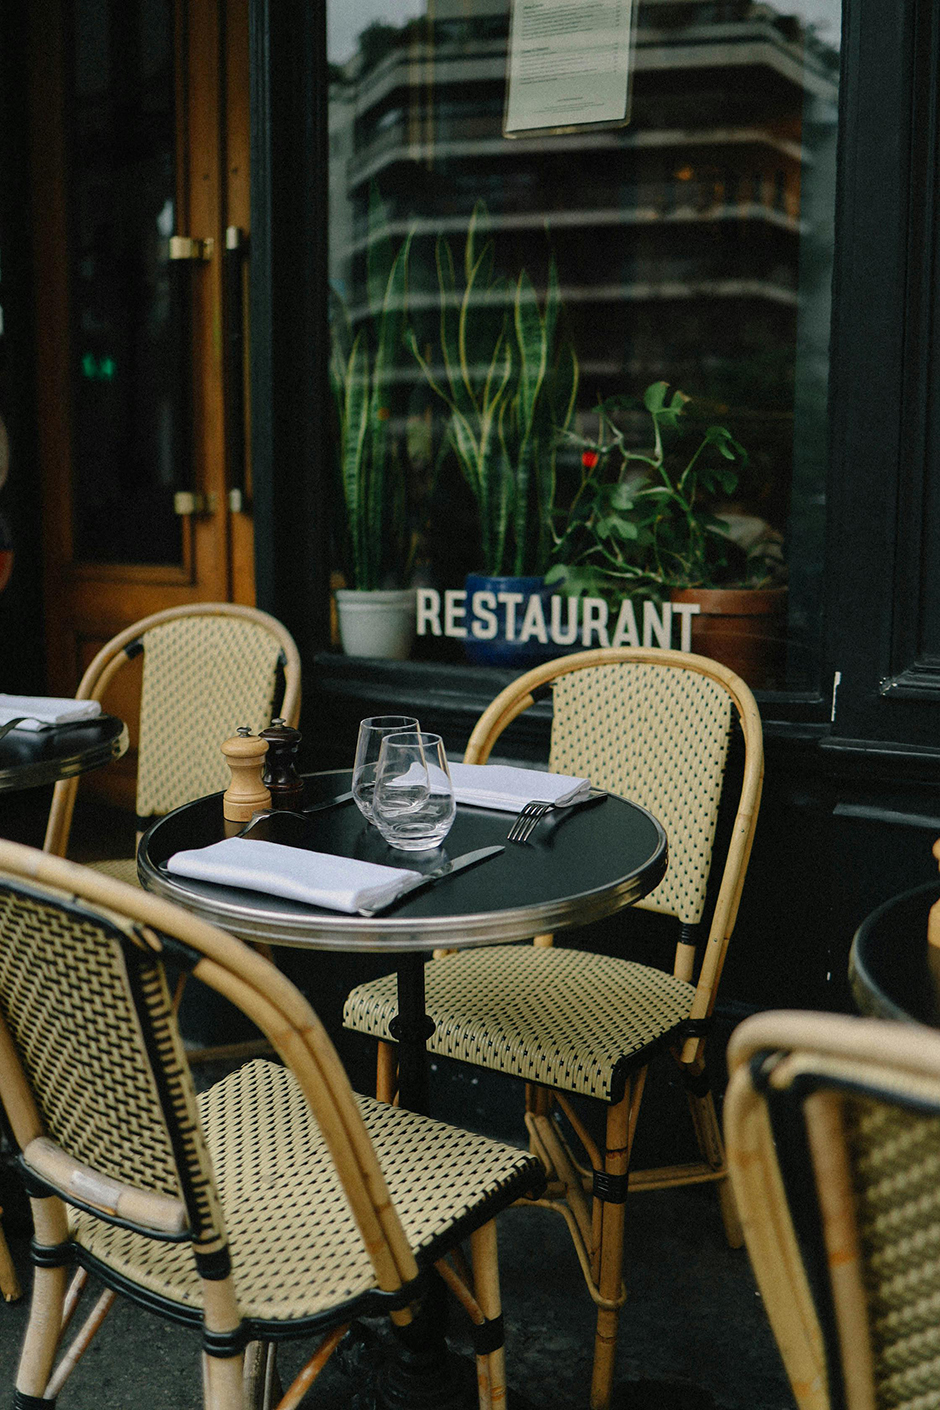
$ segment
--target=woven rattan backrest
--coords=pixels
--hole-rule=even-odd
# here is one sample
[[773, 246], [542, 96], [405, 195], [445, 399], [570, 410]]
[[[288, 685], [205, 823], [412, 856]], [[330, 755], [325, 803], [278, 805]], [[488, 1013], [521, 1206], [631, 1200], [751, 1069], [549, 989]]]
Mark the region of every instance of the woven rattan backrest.
[[43, 1135], [60, 1142], [75, 1159], [145, 1190], [183, 1196], [199, 1265], [214, 1282], [225, 1247], [219, 1203], [198, 1120], [194, 1092], [160, 957], [167, 954], [248, 1016], [277, 1049], [317, 1121], [381, 1288], [392, 1292], [417, 1276], [416, 1260], [394, 1206], [345, 1071], [321, 1023], [299, 991], [263, 956], [224, 932], [143, 891], [44, 852], [0, 839], [0, 1052], [0, 1091], [21, 1148]]
[[[136, 807], [140, 825], [195, 798], [228, 787], [230, 777], [220, 746], [240, 725], [248, 724], [254, 733], [270, 724], [274, 708], [294, 727], [299, 718], [301, 668], [297, 646], [280, 621], [259, 610], [229, 603], [198, 603], [165, 610], [131, 625], [103, 646], [86, 669], [77, 692], [77, 699], [106, 699], [108, 684], [131, 660], [144, 653]], [[67, 849], [78, 778], [68, 778], [55, 786], [43, 850], [62, 856]], [[283, 675], [283, 695], [277, 697]]]
[[676, 916], [685, 923], [698, 923], [703, 913], [727, 752], [732, 705], [728, 691], [715, 679], [675, 667], [626, 662], [571, 671], [554, 681], [550, 767], [557, 772], [589, 777], [595, 785], [620, 793], [650, 810], [665, 827], [669, 845], [669, 867], [663, 882], [639, 905]]
[[183, 617], [152, 628], [141, 637], [144, 650], [136, 805], [139, 818], [164, 814], [190, 800], [225, 788], [231, 779], [220, 746], [241, 725], [249, 725], [254, 734], [271, 723], [281, 650], [279, 641], [262, 624], [243, 617], [201, 616]]
[[[756, 1271], [785, 1360], [794, 1354], [791, 1295], [778, 1285], [786, 1276], [786, 1261], [769, 1241], [768, 1227], [781, 1228], [780, 1193], [788, 1203], [825, 1347], [825, 1397], [803, 1401], [797, 1387], [806, 1380], [805, 1366], [787, 1364], [800, 1405], [848, 1406], [848, 1410], [922, 1410], [940, 1399], [940, 1034], [904, 1032], [903, 1026], [819, 1015], [762, 1015], [744, 1026], [732, 1045], [733, 1086], [754, 1091], [729, 1090], [726, 1124], [736, 1190], [743, 1188], [744, 1222]], [[768, 1115], [760, 1148], [747, 1140], [748, 1123], [756, 1131], [762, 1106]], [[816, 1248], [806, 1206], [816, 1188]], [[793, 1152], [803, 1139], [809, 1156], [802, 1170]], [[765, 1040], [790, 1036], [790, 1046], [767, 1049]], [[809, 1031], [786, 1032], [792, 1018], [811, 1025]]]
[[186, 1200], [196, 1242], [215, 1242], [222, 1234], [221, 1218], [197, 1116], [195, 1096], [162, 968], [134, 936], [133, 927], [90, 910], [68, 897], [0, 876], [0, 1007], [47, 1134], [72, 1157], [100, 1173], [135, 1187]]

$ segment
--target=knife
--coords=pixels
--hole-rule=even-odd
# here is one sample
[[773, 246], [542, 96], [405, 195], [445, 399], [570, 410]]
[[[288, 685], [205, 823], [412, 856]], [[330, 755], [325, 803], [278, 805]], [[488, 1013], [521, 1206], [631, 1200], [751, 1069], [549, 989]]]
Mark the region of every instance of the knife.
[[442, 864], [431, 871], [413, 879], [404, 885], [395, 896], [376, 906], [359, 908], [358, 914], [365, 917], [372, 917], [386, 911], [407, 896], [417, 891], [434, 885], [437, 881], [480, 863], [505, 851], [505, 845], [496, 845], [473, 850]]

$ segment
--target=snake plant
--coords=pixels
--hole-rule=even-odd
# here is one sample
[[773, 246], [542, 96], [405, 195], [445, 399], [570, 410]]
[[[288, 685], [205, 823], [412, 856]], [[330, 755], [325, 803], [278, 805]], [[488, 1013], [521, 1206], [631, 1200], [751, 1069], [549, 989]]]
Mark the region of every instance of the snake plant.
[[412, 329], [406, 336], [430, 386], [448, 409], [448, 440], [478, 506], [484, 570], [486, 574], [541, 574], [551, 553], [556, 441], [572, 420], [578, 383], [578, 364], [572, 347], [558, 338], [560, 295], [556, 265], [551, 261], [543, 310], [527, 272], [522, 270], [513, 284], [494, 272], [494, 242], [479, 237], [486, 210], [479, 203], [472, 214], [464, 247], [462, 279], [458, 281], [452, 251], [444, 236], [436, 242], [436, 265], [440, 299], [439, 364], [423, 353]]
[[367, 253], [367, 282], [369, 317], [353, 334], [348, 311], [337, 291], [332, 291], [330, 380], [337, 413], [339, 470], [346, 515], [351, 586], [365, 591], [381, 586], [387, 565], [389, 541], [393, 536], [395, 499], [400, 498], [402, 477], [392, 426], [392, 399], [394, 375], [400, 357], [406, 320], [408, 256], [411, 239], [410, 234], [396, 251], [382, 232], [386, 213], [374, 191], [370, 207], [370, 236]]

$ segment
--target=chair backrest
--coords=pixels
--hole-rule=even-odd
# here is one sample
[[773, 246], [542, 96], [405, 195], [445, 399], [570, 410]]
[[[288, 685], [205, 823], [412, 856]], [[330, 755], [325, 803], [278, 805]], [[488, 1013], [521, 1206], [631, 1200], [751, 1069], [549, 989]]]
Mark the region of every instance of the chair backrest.
[[938, 1385], [938, 1308], [940, 1304], [940, 1033], [913, 1026], [829, 1014], [772, 1012], [749, 1018], [733, 1033], [727, 1056], [732, 1074], [723, 1107], [729, 1169], [755, 1275], [800, 1410], [874, 1410], [878, 1407], [919, 1408], [936, 1402]]
[[204, 1307], [209, 1328], [229, 1333], [240, 1322], [232, 1276], [225, 1277], [226, 1231], [209, 1156], [199, 1121], [196, 1098], [163, 967], [164, 955], [193, 966], [193, 973], [244, 1011], [263, 1031], [296, 1078], [319, 1124], [381, 1288], [395, 1290], [418, 1272], [343, 1069], [328, 1037], [304, 998], [266, 959], [240, 942], [175, 907], [95, 871], [15, 843], [0, 841], [0, 1093], [27, 1170], [52, 1197], [34, 1204], [39, 1242], [59, 1244], [69, 1236], [61, 1197], [85, 1212], [94, 1227], [117, 1225], [157, 1239], [192, 1240], [199, 1274], [212, 1285]]
[[[249, 725], [254, 733], [270, 724], [280, 679], [284, 685], [278, 713], [295, 726], [300, 711], [300, 659], [293, 638], [275, 618], [256, 609], [228, 603], [195, 603], [151, 615], [121, 632], [100, 650], [87, 669], [77, 691], [77, 699], [100, 699], [117, 672], [142, 653], [143, 657], [136, 795], [138, 826], [195, 798], [228, 787], [229, 772], [219, 746], [241, 725]], [[77, 783], [76, 778], [56, 785], [44, 850], [65, 855]]]
[[[465, 756], [466, 762], [484, 762], [502, 731], [550, 687], [554, 701], [549, 765], [554, 771], [590, 777], [594, 784], [624, 795], [650, 810], [666, 828], [670, 860], [664, 881], [638, 905], [673, 915], [686, 926], [696, 925], [703, 916], [732, 718], [741, 721], [745, 758], [741, 791], [702, 969], [713, 991], [736, 916], [756, 823], [763, 773], [762, 735], [758, 710], [749, 688], [734, 673], [710, 659], [688, 653], [652, 648], [599, 648], [559, 658], [520, 676], [491, 703], [474, 728]], [[675, 972], [690, 978], [695, 945], [679, 940]]]

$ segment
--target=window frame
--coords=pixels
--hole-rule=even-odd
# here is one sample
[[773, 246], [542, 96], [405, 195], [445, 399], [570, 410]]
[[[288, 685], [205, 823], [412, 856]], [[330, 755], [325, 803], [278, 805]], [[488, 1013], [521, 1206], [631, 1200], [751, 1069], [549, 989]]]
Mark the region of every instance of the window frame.
[[[829, 456], [820, 689], [814, 692], [781, 692], [759, 696], [768, 729], [817, 735], [829, 732], [842, 748], [864, 741], [889, 741], [931, 757], [940, 738], [929, 704], [940, 705], [940, 586], [933, 588], [929, 570], [940, 548], [940, 489], [931, 485], [930, 468], [938, 463], [938, 331], [931, 312], [938, 293], [937, 167], [940, 84], [940, 11], [918, 0], [881, 0], [844, 0], [830, 383]], [[329, 572], [324, 525], [331, 478], [325, 438], [327, 385], [325, 372], [327, 260], [326, 239], [327, 93], [324, 13], [300, 0], [252, 0], [252, 455], [255, 468], [258, 601], [286, 621], [321, 674], [329, 671]], [[409, 664], [403, 662], [393, 674], [403, 696], [409, 690]], [[341, 673], [345, 679], [361, 674], [347, 661]]]

